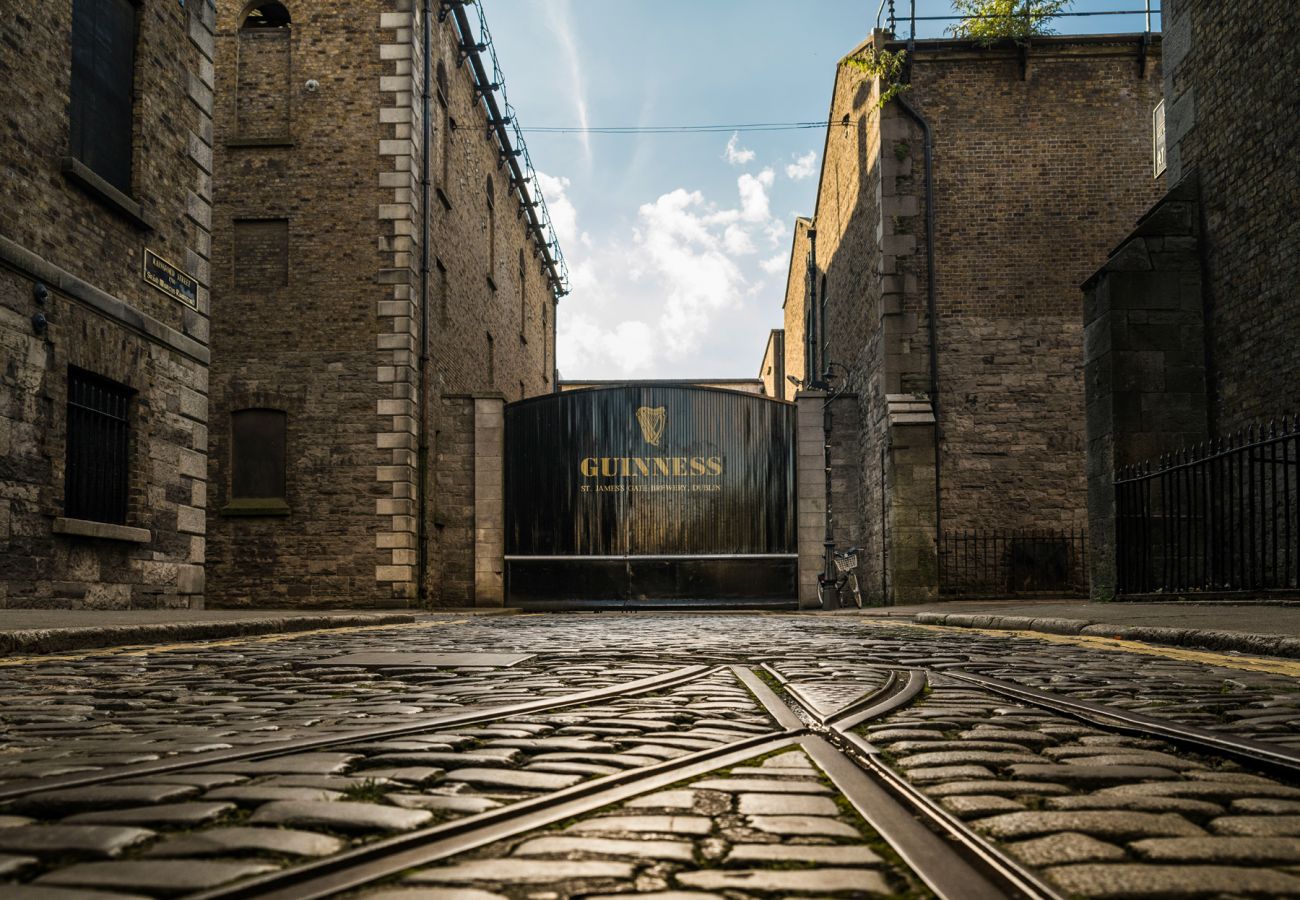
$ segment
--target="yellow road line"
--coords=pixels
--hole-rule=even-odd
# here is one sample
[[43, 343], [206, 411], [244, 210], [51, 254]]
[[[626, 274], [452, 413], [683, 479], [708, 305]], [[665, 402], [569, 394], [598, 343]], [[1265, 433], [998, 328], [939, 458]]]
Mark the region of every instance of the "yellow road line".
[[1300, 679], [1300, 660], [1245, 656], [1231, 656], [1212, 651], [1157, 645], [1117, 638], [1077, 635], [1063, 635], [1032, 631], [981, 629], [931, 625], [901, 622], [891, 624], [948, 634], [959, 632], [975, 633], [991, 637], [1012, 636], [1111, 652], [1126, 652], [1200, 664], [1282, 675]]
[[172, 644], [148, 645], [136, 644], [117, 647], [92, 648], [73, 654], [50, 654], [0, 659], [0, 667], [36, 664], [57, 661], [75, 661], [94, 656], [133, 657], [147, 656], [151, 654], [252, 644], [266, 644], [328, 634], [334, 635], [353, 634], [383, 629], [403, 629], [407, 630], [459, 623], [470, 619], [458, 619], [316, 629], [272, 634], [239, 636], [223, 639], [202, 639]]

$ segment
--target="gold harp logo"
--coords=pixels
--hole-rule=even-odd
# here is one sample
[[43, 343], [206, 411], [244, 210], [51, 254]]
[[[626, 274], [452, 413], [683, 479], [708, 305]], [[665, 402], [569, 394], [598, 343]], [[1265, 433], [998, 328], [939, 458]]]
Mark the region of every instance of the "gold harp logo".
[[655, 408], [641, 407], [636, 410], [636, 418], [640, 426], [645, 440], [650, 444], [657, 447], [661, 440], [666, 420], [666, 409], [662, 407]]

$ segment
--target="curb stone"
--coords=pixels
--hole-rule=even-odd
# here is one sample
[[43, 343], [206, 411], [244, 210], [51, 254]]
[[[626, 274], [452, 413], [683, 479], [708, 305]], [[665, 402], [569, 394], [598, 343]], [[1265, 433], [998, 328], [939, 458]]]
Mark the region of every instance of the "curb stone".
[[913, 623], [950, 627], [995, 630], [1010, 630], [1110, 638], [1186, 648], [1300, 659], [1300, 639], [1274, 634], [1110, 624], [1081, 619], [1049, 618], [963, 614], [921, 613], [912, 616]]
[[299, 616], [279, 618], [258, 618], [229, 621], [102, 626], [90, 626], [0, 631], [0, 657], [25, 654], [35, 655], [78, 650], [181, 641], [212, 639], [329, 629], [415, 623], [418, 617], [413, 614], [377, 614], [363, 615]]

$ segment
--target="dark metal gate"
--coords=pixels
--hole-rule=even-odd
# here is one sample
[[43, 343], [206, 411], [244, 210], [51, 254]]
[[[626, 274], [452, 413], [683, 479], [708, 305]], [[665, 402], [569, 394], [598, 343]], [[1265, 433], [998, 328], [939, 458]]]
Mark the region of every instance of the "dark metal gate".
[[506, 604], [528, 608], [796, 606], [795, 423], [793, 404], [731, 391], [690, 386], [633, 384], [548, 395], [507, 405], [505, 417]]

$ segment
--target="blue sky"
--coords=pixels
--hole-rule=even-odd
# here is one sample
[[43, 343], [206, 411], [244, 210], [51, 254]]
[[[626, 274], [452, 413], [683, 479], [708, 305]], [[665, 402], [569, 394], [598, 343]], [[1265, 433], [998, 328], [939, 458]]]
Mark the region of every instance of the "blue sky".
[[[526, 134], [572, 274], [573, 292], [559, 303], [557, 361], [565, 379], [755, 377], [768, 331], [779, 326], [794, 218], [811, 213], [819, 173], [822, 130], [643, 135]], [[819, 121], [826, 117], [836, 62], [869, 34], [879, 0], [492, 0], [481, 0], [504, 72], [508, 95], [522, 126], [637, 126]], [[1142, 30], [1143, 16], [1059, 19], [1058, 32], [1098, 33]], [[1074, 11], [1144, 9], [1145, 0], [1074, 0]], [[948, 0], [917, 0], [917, 16], [950, 13]], [[918, 36], [940, 36], [942, 23], [920, 23]], [[900, 17], [908, 0], [897, 0]]]

